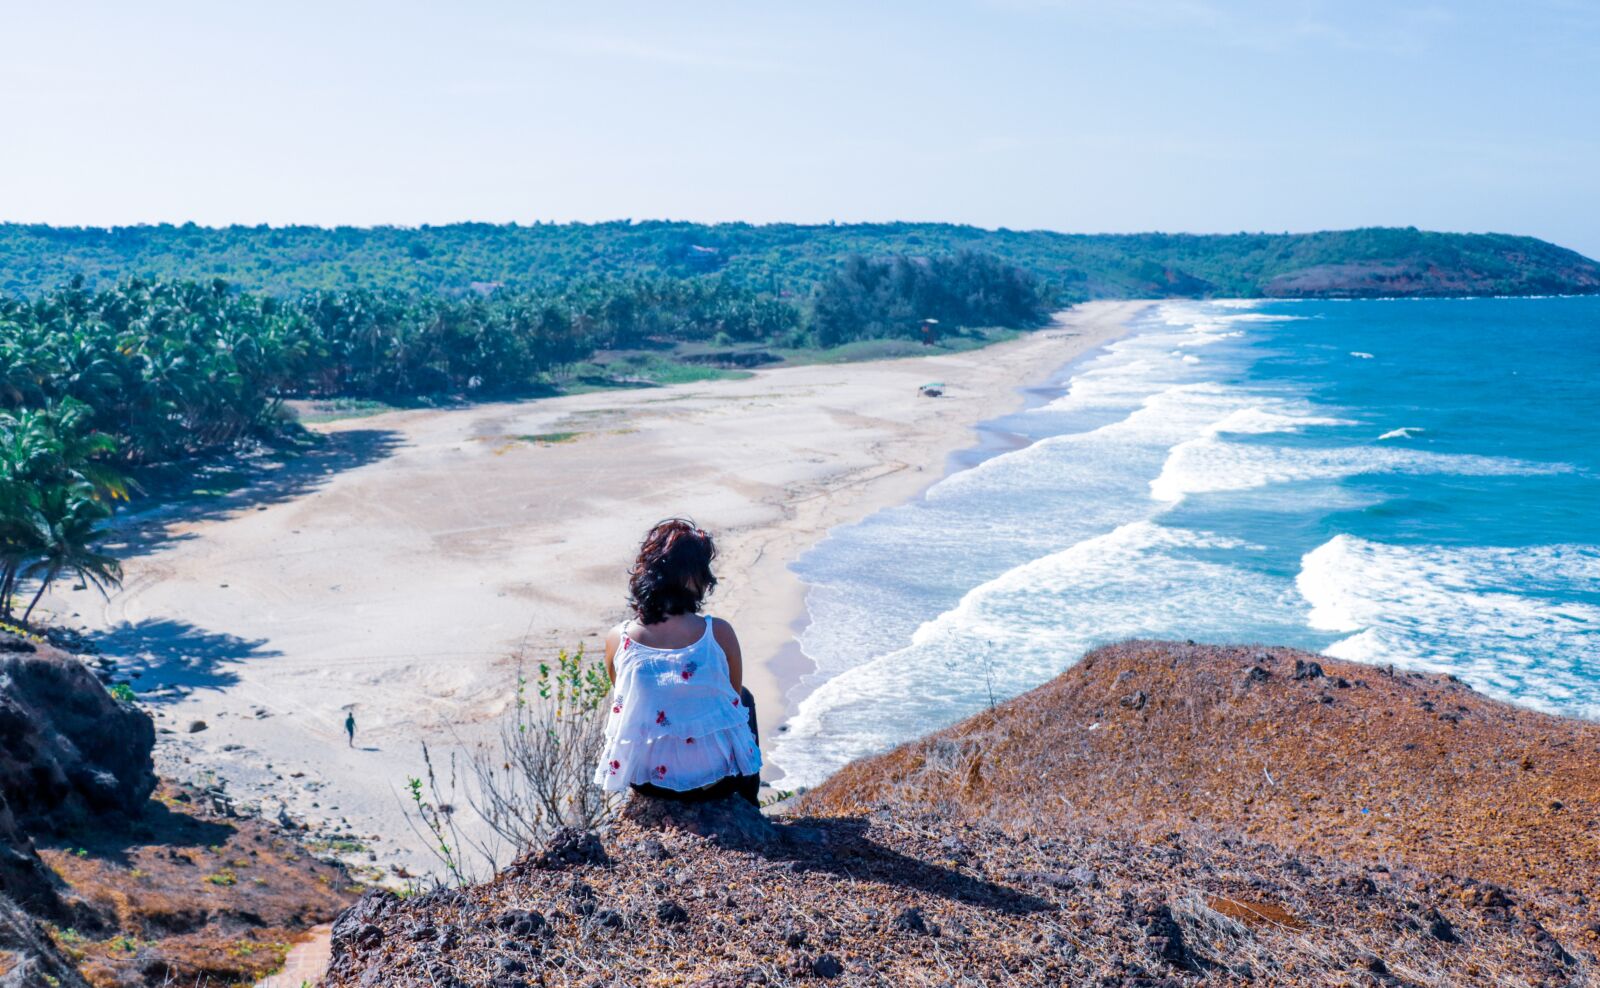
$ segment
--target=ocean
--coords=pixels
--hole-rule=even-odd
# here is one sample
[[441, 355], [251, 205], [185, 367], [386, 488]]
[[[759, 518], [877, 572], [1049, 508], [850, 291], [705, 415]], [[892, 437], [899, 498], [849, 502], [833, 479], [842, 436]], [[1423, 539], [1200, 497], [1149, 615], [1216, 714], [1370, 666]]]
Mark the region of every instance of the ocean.
[[1056, 385], [1025, 410], [986, 425], [986, 444], [916, 500], [832, 532], [794, 565], [808, 587], [809, 620], [799, 644], [814, 664], [796, 714], [768, 748], [786, 787], [815, 784], [853, 758], [887, 749], [1046, 682], [1100, 644], [1136, 636], [1289, 645], [1351, 660], [1455, 675], [1486, 694], [1546, 711], [1600, 718], [1600, 298], [1506, 299], [1167, 303], [1148, 309], [1131, 335], [1065, 369]]

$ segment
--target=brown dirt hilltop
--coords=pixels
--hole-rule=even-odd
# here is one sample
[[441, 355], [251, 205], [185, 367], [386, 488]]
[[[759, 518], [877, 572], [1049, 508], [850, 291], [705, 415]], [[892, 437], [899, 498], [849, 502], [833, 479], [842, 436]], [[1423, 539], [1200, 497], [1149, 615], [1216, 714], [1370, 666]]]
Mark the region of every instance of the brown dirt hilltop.
[[372, 892], [336, 923], [329, 987], [494, 985], [925, 985], [1587, 985], [1599, 970], [1593, 896], [1600, 727], [1509, 709], [1447, 680], [1397, 675], [1281, 649], [1231, 649], [1142, 642], [1102, 649], [1051, 684], [938, 734], [849, 767], [775, 822], [734, 801], [688, 809], [636, 799], [603, 837], [571, 833], [486, 884], [403, 900]]
[[850, 765], [805, 798], [810, 812], [842, 813], [884, 801], [995, 822], [1012, 831], [1038, 830], [1068, 821], [1147, 835], [1205, 830], [1267, 842], [1294, 852], [1370, 864], [1400, 864], [1502, 884], [1564, 905], [1574, 930], [1587, 932], [1600, 917], [1600, 724], [1551, 716], [1485, 698], [1454, 679], [1338, 661], [1291, 650], [1131, 642], [1094, 651], [1063, 676], [1025, 695], [888, 754]]

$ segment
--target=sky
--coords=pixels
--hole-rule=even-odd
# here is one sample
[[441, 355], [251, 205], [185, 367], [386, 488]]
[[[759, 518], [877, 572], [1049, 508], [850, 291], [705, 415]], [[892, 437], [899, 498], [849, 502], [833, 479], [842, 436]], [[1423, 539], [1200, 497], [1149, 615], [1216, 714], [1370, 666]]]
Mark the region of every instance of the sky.
[[95, 226], [156, 222], [395, 225], [665, 218], [707, 221], [795, 222], [925, 220], [1070, 231], [1296, 231], [1378, 224], [1536, 235], [1600, 258], [1600, 2], [1593, 0], [1428, 3], [1181, 0], [811, 0], [539, 2], [361, 0], [97, 3], [0, 1], [0, 220]]

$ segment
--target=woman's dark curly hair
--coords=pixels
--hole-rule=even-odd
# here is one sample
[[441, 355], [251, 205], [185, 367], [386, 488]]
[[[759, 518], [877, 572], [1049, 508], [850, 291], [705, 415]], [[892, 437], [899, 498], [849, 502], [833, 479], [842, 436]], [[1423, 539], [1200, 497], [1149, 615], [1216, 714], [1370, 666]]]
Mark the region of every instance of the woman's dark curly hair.
[[671, 518], [656, 524], [645, 537], [636, 561], [630, 569], [629, 604], [640, 622], [647, 625], [658, 623], [670, 615], [699, 613], [704, 597], [712, 591], [718, 582], [709, 567], [716, 556], [716, 548], [712, 536], [687, 519]]

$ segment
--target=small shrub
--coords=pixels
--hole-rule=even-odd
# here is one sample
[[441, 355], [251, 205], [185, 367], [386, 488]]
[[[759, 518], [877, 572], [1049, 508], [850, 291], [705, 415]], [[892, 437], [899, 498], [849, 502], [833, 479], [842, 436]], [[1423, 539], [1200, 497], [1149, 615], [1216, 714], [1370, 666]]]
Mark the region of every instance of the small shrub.
[[493, 872], [503, 864], [501, 848], [509, 849], [512, 858], [536, 849], [559, 828], [598, 829], [611, 822], [621, 800], [591, 782], [595, 763], [602, 745], [611, 685], [601, 659], [590, 657], [581, 649], [559, 652], [553, 663], [539, 663], [532, 681], [518, 668], [513, 702], [502, 720], [498, 743], [483, 746], [466, 756], [467, 803], [486, 826], [493, 839], [472, 840], [457, 822], [454, 797], [458, 767], [452, 755], [447, 784], [442, 786], [425, 745], [426, 779], [408, 778], [409, 815], [454, 882], [471, 881], [462, 849], [475, 850]]

